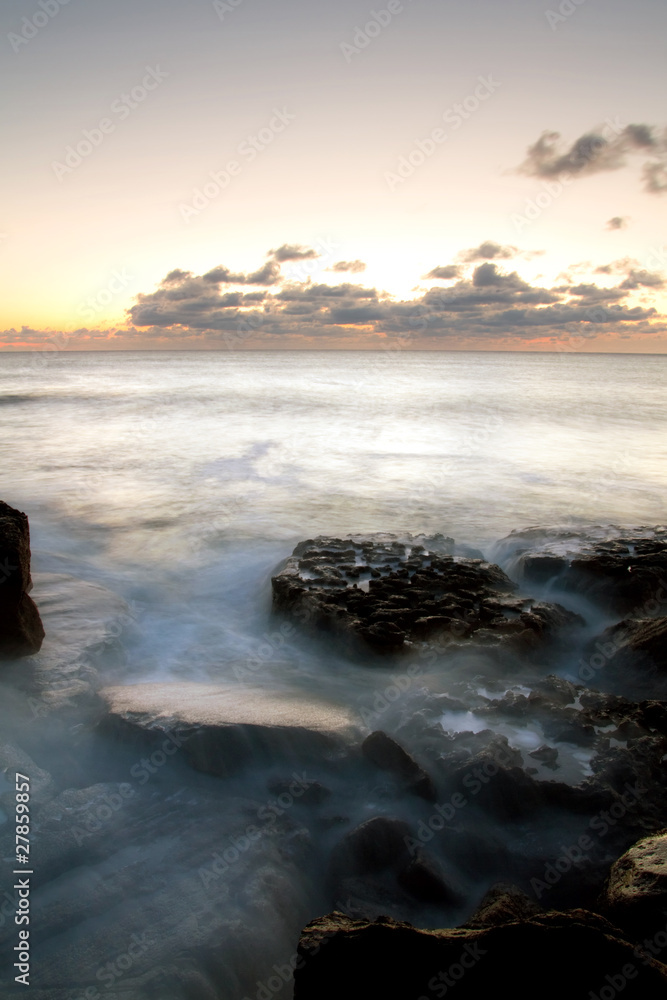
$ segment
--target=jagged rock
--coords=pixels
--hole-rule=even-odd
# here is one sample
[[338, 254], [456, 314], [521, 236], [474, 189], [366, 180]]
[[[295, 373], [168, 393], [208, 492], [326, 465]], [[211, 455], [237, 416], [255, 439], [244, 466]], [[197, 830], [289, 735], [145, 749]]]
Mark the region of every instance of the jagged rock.
[[600, 900], [601, 908], [616, 924], [639, 936], [648, 935], [652, 937], [657, 933], [667, 931], [667, 828], [637, 842], [612, 865], [607, 884]]
[[29, 596], [32, 585], [30, 570], [30, 542], [28, 518], [26, 514], [0, 501], [0, 659], [11, 659], [32, 655], [39, 652], [44, 638], [44, 630], [37, 607]]
[[452, 643], [473, 642], [528, 652], [582, 619], [558, 605], [545, 604], [512, 596], [516, 586], [499, 567], [481, 559], [452, 555], [440, 541], [420, 536], [403, 538], [382, 534], [339, 539], [322, 537], [300, 543], [272, 581], [274, 611], [294, 616], [304, 628], [332, 632], [353, 652], [368, 652], [369, 647], [380, 653], [395, 653], [421, 643], [434, 644], [441, 649]]
[[403, 784], [410, 790], [427, 801], [434, 802], [436, 798], [436, 790], [432, 779], [407, 751], [395, 740], [382, 731], [375, 731], [366, 738], [362, 745], [362, 752], [364, 756], [381, 769], [394, 773]]
[[353, 716], [342, 709], [316, 700], [282, 696], [259, 689], [245, 688], [240, 699], [238, 687], [182, 682], [161, 684], [138, 684], [104, 689], [101, 693], [109, 710], [100, 724], [102, 729], [130, 746], [150, 746], [158, 751], [165, 739], [175, 740], [191, 766], [210, 775], [225, 776], [235, 773], [251, 761], [283, 759], [295, 763], [312, 762], [313, 755], [326, 759], [341, 757], [359, 736]]
[[482, 927], [492, 927], [507, 923], [529, 919], [542, 912], [541, 907], [528, 897], [522, 890], [515, 886], [507, 883], [497, 883], [488, 890], [471, 916], [466, 921], [464, 926], [469, 928]]
[[550, 912], [493, 926], [420, 931], [408, 924], [383, 917], [373, 922], [354, 920], [336, 912], [307, 924], [300, 939], [295, 974], [294, 1000], [366, 1000], [372, 996], [403, 998], [443, 996], [454, 987], [457, 1000], [477, 1000], [481, 997], [498, 995], [502, 986], [515, 1000], [561, 1000], [566, 996], [576, 1000], [587, 1000], [615, 981], [623, 990], [623, 997], [635, 1000], [659, 1000], [667, 987], [667, 966], [654, 960], [646, 964], [637, 960], [633, 943], [605, 919], [586, 910]]

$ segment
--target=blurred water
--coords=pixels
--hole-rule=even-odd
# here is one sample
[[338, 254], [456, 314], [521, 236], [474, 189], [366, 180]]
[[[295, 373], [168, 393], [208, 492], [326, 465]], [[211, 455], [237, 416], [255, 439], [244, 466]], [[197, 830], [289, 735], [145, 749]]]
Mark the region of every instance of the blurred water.
[[[451, 693], [474, 699], [480, 686], [474, 659], [463, 661], [455, 692], [455, 671], [423, 671], [395, 702], [393, 669], [360, 667], [271, 618], [270, 574], [298, 541], [316, 535], [382, 531], [444, 533], [512, 566], [516, 544], [493, 545], [510, 531], [533, 525], [654, 524], [664, 520], [667, 479], [667, 358], [661, 356], [376, 352], [161, 352], [0, 354], [1, 499], [29, 513], [36, 601], [45, 617], [47, 637], [37, 662], [51, 687], [67, 698], [95, 676], [99, 685], [162, 680], [213, 681], [237, 685], [241, 703], [248, 685], [328, 700], [418, 746], [425, 719], [439, 717], [444, 730], [492, 728], [526, 753], [544, 739], [540, 727], [433, 708], [433, 699]], [[291, 957], [302, 924], [332, 906], [319, 881], [296, 873], [267, 835], [267, 855], [244, 855], [232, 878], [201, 879], [216, 851], [235, 841], [269, 795], [263, 766], [230, 783], [200, 777], [175, 759], [146, 785], [133, 784], [136, 806], [156, 811], [137, 815], [117, 847], [112, 821], [88, 854], [86, 841], [74, 872], [46, 884], [36, 908], [47, 914], [51, 891], [61, 900], [39, 962], [43, 983], [94, 989], [106, 964], [126, 947], [137, 920], [156, 936], [142, 968], [163, 976], [137, 996], [184, 999], [194, 993], [174, 980], [167, 958], [175, 948], [192, 949], [219, 932], [225, 1000], [260, 995], [260, 982]], [[58, 788], [94, 789], [99, 781], [126, 780], [134, 759], [100, 741], [81, 698], [63, 723], [40, 696], [24, 698], [3, 681], [1, 729], [56, 778]], [[331, 821], [322, 828], [310, 817], [310, 838], [320, 867], [343, 830], [382, 811], [414, 820], [415, 802], [406, 802], [373, 776], [330, 774], [314, 759], [314, 774], [332, 789]], [[107, 879], [106, 866], [125, 866], [142, 851], [142, 875], [113, 884], [117, 902], [94, 921], [85, 913], [93, 888], [80, 889], [78, 878]], [[564, 780], [576, 781], [590, 772], [587, 753], [558, 743]], [[410, 919], [437, 926], [462, 919], [480, 885], [470, 880], [460, 912], [409, 912]], [[158, 894], [165, 874], [174, 891], [166, 904]], [[518, 853], [537, 851], [529, 829]], [[500, 676], [498, 691], [525, 677]], [[274, 911], [272, 899], [283, 894], [284, 909]]]
[[654, 522], [664, 517], [667, 473], [667, 357], [622, 355], [344, 352], [198, 352], [64, 353], [0, 355], [3, 473], [4, 499], [29, 511], [39, 545], [49, 546], [49, 535], [66, 518], [71, 539], [90, 531], [106, 565], [155, 560], [165, 565], [237, 540], [291, 540], [318, 534], [384, 530], [441, 531], [482, 546], [513, 529], [537, 523]]

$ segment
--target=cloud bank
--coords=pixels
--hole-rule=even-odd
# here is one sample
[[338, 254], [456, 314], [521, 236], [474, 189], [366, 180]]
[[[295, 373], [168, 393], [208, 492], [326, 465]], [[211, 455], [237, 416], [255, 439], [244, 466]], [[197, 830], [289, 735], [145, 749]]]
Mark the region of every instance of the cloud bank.
[[[537, 345], [543, 349], [577, 339], [586, 340], [600, 336], [624, 337], [665, 333], [667, 325], [651, 298], [666, 285], [663, 275], [627, 257], [598, 267], [573, 264], [552, 287], [530, 282], [503, 264], [511, 257], [535, 256], [535, 251], [526, 252], [490, 241], [455, 254], [455, 262], [437, 265], [425, 275], [425, 282], [448, 282], [419, 288], [415, 299], [399, 299], [379, 289], [344, 280], [335, 285], [309, 279], [298, 282], [283, 275], [280, 265], [322, 256], [310, 247], [286, 244], [268, 253], [266, 263], [248, 274], [220, 264], [200, 275], [178, 268], [169, 271], [153, 291], [138, 294], [127, 312], [127, 328], [109, 331], [82, 329], [63, 338], [92, 347], [108, 342], [109, 346], [203, 347], [252, 348], [382, 347], [388, 344], [425, 349], [525, 346]], [[18, 347], [49, 339], [45, 332], [25, 329], [4, 332], [4, 345]], [[359, 261], [341, 261], [327, 269], [342, 275], [359, 271], [365, 266]]]

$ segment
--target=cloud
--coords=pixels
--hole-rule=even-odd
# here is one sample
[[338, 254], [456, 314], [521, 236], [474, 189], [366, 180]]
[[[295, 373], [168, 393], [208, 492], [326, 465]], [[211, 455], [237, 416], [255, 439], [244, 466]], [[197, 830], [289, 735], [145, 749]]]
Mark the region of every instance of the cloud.
[[477, 247], [459, 252], [458, 257], [462, 262], [469, 263], [478, 260], [507, 259], [517, 256], [518, 248], [511, 246], [504, 246], [492, 241], [485, 241]]
[[277, 249], [269, 251], [268, 256], [278, 263], [282, 263], [290, 261], [309, 259], [316, 258], [320, 256], [314, 249], [298, 244], [284, 244]]
[[623, 258], [595, 268], [595, 273], [604, 274], [614, 274], [625, 275], [624, 279], [617, 287], [623, 290], [635, 290], [642, 287], [649, 288], [661, 288], [665, 286], [665, 278], [657, 272], [651, 272], [641, 266], [640, 262], [632, 258]]
[[341, 261], [334, 263], [331, 267], [326, 269], [328, 272], [349, 273], [362, 273], [366, 268], [366, 264], [359, 259], [352, 261]]
[[[628, 305], [624, 299], [638, 288], [661, 288], [664, 279], [641, 269], [635, 260], [626, 259], [598, 268], [598, 273], [621, 275], [624, 281], [610, 288], [588, 281], [566, 282], [551, 288], [529, 283], [515, 271], [504, 272], [494, 260], [478, 264], [469, 277], [462, 277], [458, 264], [432, 269], [430, 278], [445, 274], [454, 283], [447, 287], [432, 287], [413, 300], [398, 300], [377, 289], [347, 282], [338, 285], [280, 280], [275, 287], [250, 292], [225, 290], [231, 271], [214, 269], [199, 278], [183, 270], [172, 270], [153, 293], [139, 295], [128, 313], [134, 328], [152, 336], [202, 338], [236, 347], [260, 344], [266, 347], [284, 342], [316, 346], [318, 342], [353, 343], [363, 336], [445, 347], [448, 342], [500, 342], [534, 340], [560, 342], [565, 335], [597, 336], [603, 330], [619, 336], [628, 333], [651, 333], [665, 329], [657, 310], [649, 305]], [[584, 269], [572, 266], [573, 273]]]
[[629, 221], [628, 217], [616, 216], [608, 220], [605, 227], [609, 230], [619, 230], [627, 227]]
[[[595, 268], [592, 264], [572, 264], [552, 288], [523, 279], [516, 271], [504, 270], [496, 260], [485, 260], [469, 269], [453, 264], [435, 268], [428, 275], [451, 283], [429, 287], [410, 300], [398, 299], [377, 288], [345, 281], [336, 284], [288, 279], [280, 272], [280, 265], [273, 257], [258, 271], [245, 274], [219, 265], [200, 275], [176, 267], [152, 291], [138, 294], [127, 312], [128, 324], [124, 330], [81, 330], [54, 340], [50, 331], [19, 330], [4, 331], [4, 346], [14, 350], [40, 344], [44, 351], [88, 347], [157, 346], [248, 348], [378, 346], [445, 348], [449, 346], [529, 346], [536, 340], [541, 347], [557, 346], [569, 337], [590, 338], [603, 334], [618, 337], [667, 333], [666, 317], [660, 315], [650, 299], [665, 283], [662, 274], [646, 270], [633, 258], [623, 258]], [[595, 273], [606, 276], [607, 286], [596, 284]], [[638, 304], [637, 291], [644, 297]]]
[[605, 171], [617, 170], [626, 166], [630, 154], [648, 155], [652, 157], [643, 164], [644, 191], [659, 194], [667, 190], [667, 131], [657, 135], [654, 127], [643, 124], [632, 124], [622, 127], [609, 122], [604, 127], [583, 134], [573, 142], [569, 149], [562, 149], [560, 132], [544, 131], [536, 142], [528, 148], [526, 158], [518, 168], [518, 172], [541, 178], [552, 178], [564, 173], [574, 176], [586, 176]]
[[436, 267], [423, 277], [426, 279], [449, 280], [459, 278], [461, 274], [461, 268], [457, 265], [447, 265]]

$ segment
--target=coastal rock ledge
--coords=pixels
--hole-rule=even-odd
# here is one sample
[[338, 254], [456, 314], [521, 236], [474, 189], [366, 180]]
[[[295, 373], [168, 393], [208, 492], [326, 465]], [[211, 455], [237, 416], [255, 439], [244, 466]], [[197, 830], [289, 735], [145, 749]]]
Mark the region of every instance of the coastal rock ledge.
[[355, 920], [337, 911], [311, 922], [302, 932], [296, 965], [294, 1000], [366, 1000], [370, 997], [389, 997], [428, 1000], [453, 994], [459, 1000], [473, 1000], [504, 995], [516, 1000], [564, 1000], [606, 1000], [621, 993], [625, 1000], [658, 1000], [667, 994], [667, 966], [639, 951], [634, 941], [600, 915], [584, 909], [534, 913], [526, 897], [522, 905], [517, 890], [485, 899], [466, 926], [437, 930], [422, 930], [384, 916], [374, 921]]
[[299, 543], [272, 582], [274, 611], [290, 616], [305, 629], [333, 632], [349, 652], [399, 653], [418, 646], [478, 643], [488, 647], [507, 647], [527, 652], [581, 621], [577, 615], [556, 604], [546, 604], [515, 594], [516, 584], [496, 565], [469, 554], [459, 555], [453, 540], [438, 534], [432, 537], [379, 533], [368, 535], [352, 535], [345, 539], [322, 536]]
[[37, 607], [29, 596], [32, 585], [30, 570], [30, 539], [28, 518], [26, 514], [0, 501], [0, 659], [7, 660], [36, 654], [41, 648], [45, 633]]

